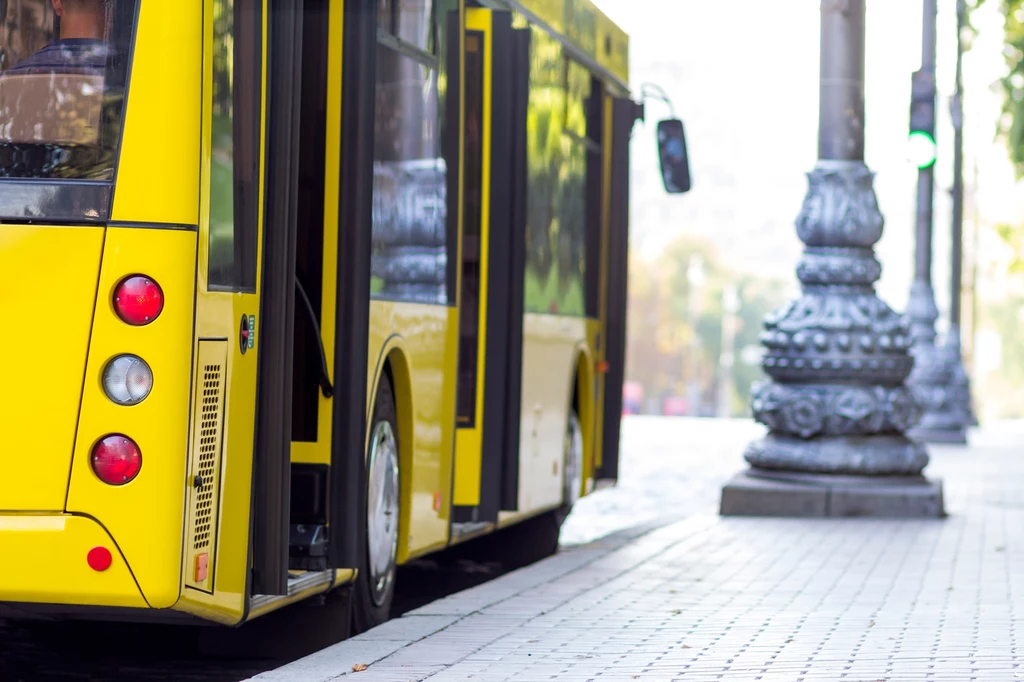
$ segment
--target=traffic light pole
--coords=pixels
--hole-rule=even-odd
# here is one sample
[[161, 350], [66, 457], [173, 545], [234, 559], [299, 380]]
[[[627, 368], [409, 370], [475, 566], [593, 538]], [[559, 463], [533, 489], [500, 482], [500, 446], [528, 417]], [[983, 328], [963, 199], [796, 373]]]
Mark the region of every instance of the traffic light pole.
[[954, 157], [952, 198], [953, 202], [952, 219], [952, 250], [950, 328], [946, 341], [946, 355], [951, 365], [952, 408], [964, 427], [978, 425], [972, 406], [970, 383], [964, 366], [961, 348], [961, 302], [962, 296], [964, 187], [963, 176], [963, 95], [962, 62], [964, 49], [963, 42], [963, 33], [966, 23], [966, 0], [957, 0], [957, 52], [954, 95], [951, 104], [951, 117], [954, 129]]
[[795, 272], [801, 283], [801, 296], [765, 318], [762, 367], [770, 380], [754, 387], [752, 401], [753, 418], [770, 428], [766, 436], [748, 445], [744, 456], [750, 467], [723, 487], [720, 512], [724, 515], [942, 517], [943, 513], [941, 485], [921, 475], [929, 460], [926, 448], [904, 436], [918, 418], [918, 407], [904, 382], [912, 367], [910, 331], [906, 321], [877, 296], [874, 287], [882, 271], [873, 248], [882, 235], [884, 223], [873, 188], [873, 174], [864, 163], [864, 124], [865, 0], [821, 0], [818, 162], [808, 176], [808, 191], [796, 222], [797, 234], [806, 247]]
[[[915, 254], [915, 278], [911, 288], [907, 311], [911, 323], [913, 370], [907, 380], [922, 411], [920, 421], [907, 434], [916, 441], [929, 442], [966, 443], [966, 429], [958, 410], [953, 407], [953, 369], [948, 347], [941, 347], [936, 344], [935, 324], [938, 314], [932, 282], [933, 203], [934, 199], [934, 158], [919, 166]], [[922, 68], [913, 75], [910, 123], [911, 137], [923, 135], [935, 139], [936, 82], [935, 77], [937, 0], [923, 0]]]

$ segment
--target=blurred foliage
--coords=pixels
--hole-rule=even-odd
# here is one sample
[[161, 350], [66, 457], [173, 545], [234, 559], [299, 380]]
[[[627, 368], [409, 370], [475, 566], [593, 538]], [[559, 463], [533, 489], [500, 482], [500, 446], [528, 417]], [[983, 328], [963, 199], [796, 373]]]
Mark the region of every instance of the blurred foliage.
[[[663, 400], [674, 396], [696, 401], [688, 406], [688, 414], [713, 416], [719, 400], [725, 292], [729, 285], [736, 286], [739, 300], [730, 391], [731, 416], [749, 416], [750, 389], [753, 382], [764, 378], [756, 354], [764, 316], [784, 303], [791, 295], [787, 283], [756, 278], [732, 269], [708, 240], [687, 235], [674, 241], [656, 258], [648, 260], [631, 253], [628, 316], [627, 380], [643, 385], [645, 398], [643, 411], [659, 411]], [[704, 277], [692, 284], [688, 271], [698, 261]]]
[[1000, 349], [996, 370], [975, 373], [975, 398], [982, 410], [981, 419], [1018, 419], [1024, 416], [1024, 354], [1018, 351], [1017, 340], [1024, 336], [1024, 297], [1007, 292], [1002, 296], [980, 303], [978, 310], [978, 317], [984, 319], [984, 328], [998, 337]]
[[1009, 266], [1009, 272], [1016, 274], [1024, 273], [1024, 239], [1024, 232], [1019, 225], [1012, 225], [1003, 223], [995, 226], [995, 233], [1009, 246], [1013, 253], [1013, 258]]
[[[1004, 47], [1003, 52], [1008, 72], [1000, 80], [1004, 96], [1003, 115], [998, 124], [998, 131], [1005, 139], [1018, 179], [1024, 177], [1024, 0], [991, 0], [1000, 3], [1000, 10], [1004, 18]], [[969, 8], [968, 12], [985, 4], [989, 0], [975, 0], [974, 6]], [[973, 34], [973, 28], [968, 32]]]

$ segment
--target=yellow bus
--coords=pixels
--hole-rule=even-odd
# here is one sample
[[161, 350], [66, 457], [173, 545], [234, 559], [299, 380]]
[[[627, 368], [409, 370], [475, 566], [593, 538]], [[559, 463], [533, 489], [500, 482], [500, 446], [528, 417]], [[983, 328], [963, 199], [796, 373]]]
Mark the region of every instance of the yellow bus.
[[[627, 36], [586, 0], [0, 0], [0, 287], [3, 445], [0, 451], [0, 615], [237, 624], [335, 587], [350, 590], [351, 620], [358, 631], [387, 619], [399, 564], [480, 535], [518, 528], [520, 540], [554, 552], [560, 523], [577, 498], [616, 476], [624, 355], [629, 138], [643, 107], [629, 98]], [[667, 177], [688, 173], [670, 120], [661, 142]]]

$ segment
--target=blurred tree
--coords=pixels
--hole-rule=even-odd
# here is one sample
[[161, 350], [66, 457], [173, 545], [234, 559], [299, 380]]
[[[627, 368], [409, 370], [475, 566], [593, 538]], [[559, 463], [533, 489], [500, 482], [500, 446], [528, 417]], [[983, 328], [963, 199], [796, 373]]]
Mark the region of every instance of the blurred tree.
[[[712, 414], [717, 403], [719, 360], [722, 352], [723, 292], [730, 282], [738, 287], [739, 303], [732, 383], [732, 411], [734, 416], [749, 415], [750, 385], [763, 377], [756, 357], [750, 351], [757, 348], [763, 317], [786, 301], [790, 294], [786, 284], [734, 271], [707, 239], [684, 235], [671, 243], [655, 258], [646, 260], [634, 253], [631, 258], [628, 326], [627, 378], [642, 385], [649, 402], [648, 409], [660, 409], [661, 402], [670, 397], [683, 397], [687, 402], [687, 414]], [[694, 277], [694, 263], [703, 275]]]
[[[1007, 67], [1007, 74], [1000, 80], [1004, 96], [1003, 116], [998, 124], [998, 131], [1005, 139], [1018, 179], [1024, 177], [1024, 13], [1023, 0], [992, 0], [1000, 3], [1000, 8], [1004, 18], [1004, 56]], [[989, 0], [975, 0], [973, 7], [968, 3], [968, 26], [967, 35], [961, 37], [965, 42], [965, 49], [969, 49], [971, 40], [976, 33], [969, 20], [971, 11], [985, 4]]]
[[978, 386], [984, 388], [980, 393], [984, 419], [1001, 419], [1020, 418], [1024, 413], [1024, 354], [1018, 352], [1015, 343], [1024, 333], [1024, 297], [1009, 293], [995, 300], [988, 301], [980, 305], [979, 316], [984, 320], [983, 327], [990, 331], [995, 332], [1001, 343], [1003, 350], [998, 361], [998, 369], [981, 373], [977, 378]]

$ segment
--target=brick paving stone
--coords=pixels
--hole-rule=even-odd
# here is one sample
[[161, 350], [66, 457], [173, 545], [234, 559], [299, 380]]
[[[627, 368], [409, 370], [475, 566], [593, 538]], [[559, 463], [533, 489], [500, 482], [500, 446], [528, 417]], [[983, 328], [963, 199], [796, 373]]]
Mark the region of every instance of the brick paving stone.
[[[944, 478], [949, 517], [940, 521], [903, 520], [719, 518], [710, 505], [682, 520], [571, 548], [543, 562], [441, 600], [368, 633], [261, 676], [257, 680], [326, 680], [357, 675], [356, 680], [428, 679], [435, 682], [454, 680], [587, 680], [591, 682], [622, 680], [752, 680], [888, 682], [934, 680], [1024, 680], [1024, 650], [1018, 655], [1018, 634], [1024, 625], [1024, 537], [1024, 460], [1016, 455], [1024, 433], [977, 432], [971, 448], [932, 447], [931, 476]], [[739, 456], [750, 432], [721, 426], [705, 444], [703, 483], [717, 485], [742, 466]], [[364, 656], [368, 671], [352, 674], [347, 661]], [[678, 433], [669, 442], [688, 441]]]

